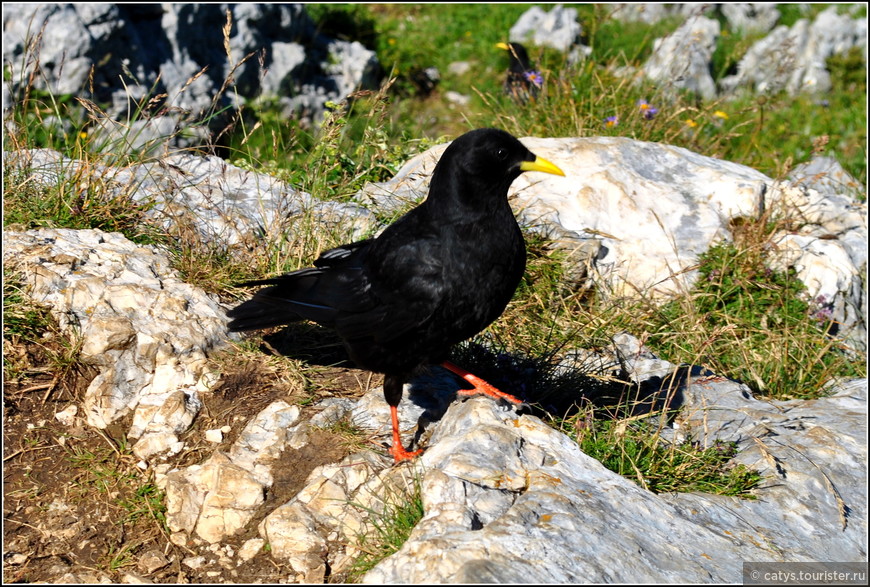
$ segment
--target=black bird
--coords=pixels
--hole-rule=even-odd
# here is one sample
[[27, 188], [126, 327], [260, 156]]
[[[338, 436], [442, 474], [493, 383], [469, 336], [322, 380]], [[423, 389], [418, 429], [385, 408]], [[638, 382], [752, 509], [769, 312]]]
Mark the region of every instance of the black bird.
[[324, 251], [311, 267], [277, 277], [242, 284], [268, 286], [229, 312], [231, 332], [267, 328], [306, 319], [337, 330], [352, 360], [361, 368], [385, 374], [384, 394], [391, 411], [392, 441], [390, 452], [397, 463], [421, 453], [404, 450], [400, 439], [397, 408], [402, 396], [404, 382], [426, 365], [441, 364], [475, 386], [464, 395], [484, 394], [521, 403], [475, 376], [445, 361], [452, 346], [478, 333], [502, 314], [522, 278], [526, 260], [524, 239], [508, 202], [508, 190], [512, 182], [525, 170], [565, 175], [557, 166], [533, 154], [513, 136], [498, 129], [477, 129], [460, 136], [445, 150], [432, 175], [427, 199], [383, 230], [379, 236]]
[[536, 98], [543, 85], [543, 77], [532, 62], [525, 47], [519, 43], [497, 43], [496, 47], [507, 51], [509, 55], [509, 68], [503, 85], [505, 93], [513, 97], [517, 102], [524, 103]]

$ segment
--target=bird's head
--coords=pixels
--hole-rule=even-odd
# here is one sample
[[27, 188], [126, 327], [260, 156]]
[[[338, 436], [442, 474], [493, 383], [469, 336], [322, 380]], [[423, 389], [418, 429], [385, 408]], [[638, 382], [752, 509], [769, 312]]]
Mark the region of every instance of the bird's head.
[[479, 209], [487, 208], [492, 202], [506, 201], [509, 186], [522, 172], [535, 171], [564, 176], [564, 172], [551, 162], [535, 155], [511, 134], [499, 129], [484, 128], [468, 132], [454, 140], [444, 152], [435, 169], [430, 186], [430, 198], [459, 200], [450, 205], [465, 204], [472, 205]]
[[505, 43], [501, 42], [494, 45], [498, 48], [507, 51], [511, 59], [511, 69], [514, 69], [519, 72], [531, 67], [531, 62], [526, 48], [521, 43]]

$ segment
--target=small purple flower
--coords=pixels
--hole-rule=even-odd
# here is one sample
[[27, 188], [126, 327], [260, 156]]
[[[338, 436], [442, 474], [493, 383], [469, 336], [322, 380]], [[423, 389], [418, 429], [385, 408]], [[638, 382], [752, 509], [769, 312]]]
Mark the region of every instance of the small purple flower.
[[523, 74], [525, 78], [539, 88], [543, 86], [543, 78], [539, 71], [528, 71]]
[[616, 116], [610, 116], [606, 118], [604, 122], [606, 127], [614, 127], [618, 125], [618, 117]]
[[813, 318], [818, 321], [823, 323], [829, 321], [833, 316], [833, 311], [829, 308], [820, 308], [813, 313]]
[[812, 300], [816, 308], [811, 311], [811, 318], [817, 321], [820, 325], [824, 325], [833, 319], [833, 312], [832, 303], [828, 303], [827, 297], [824, 295], [820, 295]]
[[659, 110], [650, 104], [645, 100], [640, 100], [636, 103], [641, 111], [644, 118], [648, 120], [653, 119]]

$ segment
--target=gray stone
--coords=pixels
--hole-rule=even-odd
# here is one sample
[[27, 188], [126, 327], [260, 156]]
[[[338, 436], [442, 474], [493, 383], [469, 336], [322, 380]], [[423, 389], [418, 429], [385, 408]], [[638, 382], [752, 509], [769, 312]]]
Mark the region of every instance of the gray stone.
[[[167, 127], [202, 119], [213, 133], [223, 129], [230, 118], [212, 115], [226, 107], [235, 108], [234, 98], [253, 99], [265, 93], [277, 98], [306, 96], [293, 106], [299, 108], [291, 113], [316, 123], [321, 117], [327, 100], [340, 101], [359, 88], [376, 88], [379, 67], [375, 54], [356, 42], [331, 39], [317, 33], [302, 4], [185, 4], [131, 5], [103, 3], [38, 5], [20, 3], [3, 5], [3, 59], [10, 65], [12, 97], [23, 91], [38, 56], [40, 73], [32, 77], [37, 88], [60, 94], [70, 94], [113, 105], [103, 116], [109, 120], [145, 126], [132, 130], [133, 136], [148, 135], [155, 150], [207, 144], [207, 132], [195, 137], [177, 133], [151, 135], [154, 118], [141, 111], [152, 97], [164, 95], [160, 108], [168, 113]], [[112, 129], [112, 140], [132, 133], [128, 127]], [[223, 29], [229, 13], [232, 25], [225, 44]], [[89, 143], [111, 152], [111, 141]], [[135, 141], [127, 149], [139, 147]], [[107, 120], [100, 125], [111, 127]]]
[[697, 3], [675, 4], [647, 3], [615, 3], [610, 5], [610, 17], [625, 22], [641, 22], [649, 24], [654, 24], [664, 19], [676, 17], [690, 18], [710, 13], [716, 6], [712, 4]]
[[293, 81], [292, 72], [303, 64], [306, 57], [304, 48], [295, 43], [289, 43], [275, 42], [272, 47], [272, 55], [275, 62], [266, 72], [261, 82], [264, 94], [268, 96], [279, 96], [291, 93]]
[[688, 90], [705, 99], [716, 98], [716, 86], [710, 73], [710, 66], [720, 29], [718, 21], [700, 15], [689, 19], [673, 33], [667, 37], [655, 40], [652, 54], [643, 67], [644, 74], [649, 78], [659, 83], [662, 87]]
[[[842, 383], [830, 399], [794, 402], [755, 401], [743, 386], [711, 375], [690, 376], [681, 388], [686, 399], [679, 424], [704, 446], [733, 439], [741, 449], [735, 460], [762, 471], [766, 479], [752, 500], [695, 494], [655, 495], [607, 469], [581, 452], [574, 442], [532, 416], [519, 416], [484, 398], [452, 404], [435, 430], [419, 464], [423, 471], [423, 495], [426, 513], [402, 548], [363, 577], [368, 584], [432, 582], [579, 583], [740, 582], [743, 561], [860, 560], [866, 557], [866, 501], [862, 493], [866, 478], [866, 379]], [[772, 464], [783, 461], [787, 469], [785, 476]]]
[[465, 74], [469, 72], [473, 67], [472, 63], [468, 61], [460, 61], [456, 62], [453, 62], [448, 65], [447, 70], [450, 75], [456, 76], [460, 76]]
[[776, 9], [776, 5], [771, 3], [724, 3], [718, 6], [728, 22], [730, 28], [734, 30], [753, 33], [758, 32], [766, 33], [774, 27], [780, 16], [780, 12]]
[[574, 45], [579, 42], [581, 27], [577, 19], [577, 10], [573, 8], [564, 8], [562, 4], [557, 4], [548, 13], [537, 6], [530, 7], [510, 29], [509, 38], [510, 42], [528, 43], [538, 46], [550, 47], [566, 53]]
[[801, 226], [795, 230], [781, 231], [775, 234], [773, 240], [776, 246], [769, 257], [770, 267], [782, 270], [790, 267], [796, 270], [798, 278], [807, 287], [806, 296], [814, 312], [823, 311], [838, 325], [835, 334], [849, 343], [849, 347], [865, 353], [867, 348], [867, 333], [866, 326], [867, 304], [865, 287], [867, 266], [867, 207], [853, 199], [849, 190], [825, 194], [808, 187], [803, 178], [794, 182], [774, 184], [769, 194], [771, 201], [801, 220]]
[[792, 182], [814, 189], [825, 197], [839, 197], [844, 194], [852, 196], [852, 199], [857, 199], [859, 195], [863, 193], [864, 187], [860, 182], [849, 174], [835, 158], [827, 156], [814, 155], [810, 161], [798, 164], [789, 172], [788, 177]]
[[806, 19], [801, 19], [790, 28], [783, 25], [776, 27], [768, 36], [751, 46], [739, 63], [737, 73], [722, 79], [719, 84], [723, 94], [735, 94], [747, 90], [764, 94], [774, 94], [783, 90], [793, 95], [803, 92], [823, 93], [831, 89], [830, 75], [825, 67], [826, 60], [831, 56], [844, 53], [854, 46], [866, 50], [867, 36], [867, 20], [837, 14], [837, 7], [833, 6], [818, 15], [812, 24]]
[[665, 497], [698, 523], [730, 528], [734, 538], [751, 544], [761, 538], [768, 540], [767, 548], [784, 560], [863, 560], [866, 556], [866, 529], [867, 519], [866, 496], [863, 488], [866, 483], [867, 426], [865, 417], [867, 402], [867, 379], [855, 379], [831, 383], [828, 396], [816, 400], [760, 401], [749, 397], [745, 389], [720, 379], [700, 380], [686, 389], [687, 401], [680, 415], [680, 423], [692, 431], [692, 438], [707, 447], [722, 441], [735, 441], [741, 449], [734, 460], [762, 473], [764, 480], [757, 492], [760, 500], [745, 500], [696, 494], [676, 494]]

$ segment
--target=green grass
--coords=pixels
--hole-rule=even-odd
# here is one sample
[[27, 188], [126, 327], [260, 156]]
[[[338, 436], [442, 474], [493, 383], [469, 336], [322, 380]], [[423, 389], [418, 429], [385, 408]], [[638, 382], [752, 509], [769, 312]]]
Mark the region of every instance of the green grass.
[[168, 531], [166, 520], [165, 494], [144, 474], [136, 468], [131, 447], [123, 439], [118, 443], [111, 441], [109, 446], [86, 447], [76, 442], [67, 448], [67, 460], [79, 472], [71, 484], [83, 499], [92, 499], [96, 495], [118, 507], [119, 515], [114, 519], [117, 525], [130, 525], [138, 523], [154, 524], [164, 532]]
[[395, 101], [389, 95], [390, 84], [386, 83], [377, 93], [362, 92], [355, 99], [334, 103], [327, 103], [328, 110], [315, 135], [301, 128], [297, 121], [279, 119], [275, 112], [266, 108], [250, 113], [256, 122], [251, 129], [230, 136], [230, 157], [237, 165], [271, 173], [292, 185], [322, 200], [345, 201], [361, 189], [366, 183], [386, 181], [392, 177], [411, 156], [428, 148], [433, 143], [425, 140], [414, 140], [408, 137], [398, 140], [390, 134], [389, 110]]
[[124, 537], [128, 533], [135, 535], [134, 528], [151, 534], [155, 533], [167, 535], [165, 496], [148, 477], [135, 467], [135, 459], [130, 448], [123, 439], [118, 443], [105, 437], [110, 446], [85, 446], [76, 441], [67, 447], [67, 460], [76, 472], [70, 486], [79, 499], [103, 501], [112, 513], [113, 523], [118, 527], [118, 531], [111, 531], [109, 535], [117, 534], [118, 540], [110, 542], [108, 551], [103, 557], [102, 568], [113, 572], [135, 564], [137, 551], [146, 543], [138, 540], [131, 542]]
[[4, 264], [3, 279], [3, 298], [4, 302], [3, 327], [4, 343], [13, 337], [20, 337], [29, 340], [34, 340], [48, 330], [53, 322], [48, 308], [37, 304], [25, 293], [25, 285], [22, 275], [11, 267]]
[[792, 271], [771, 270], [763, 262], [764, 250], [759, 248], [741, 248], [731, 243], [723, 243], [710, 248], [700, 259], [700, 276], [687, 297], [672, 301], [661, 307], [654, 317], [658, 326], [648, 341], [649, 346], [672, 361], [704, 365], [719, 374], [745, 383], [756, 393], [779, 399], [818, 397], [829, 380], [835, 377], [862, 377], [867, 373], [862, 361], [829, 335], [833, 325], [821, 306], [805, 299], [805, 288]]
[[364, 574], [373, 568], [382, 560], [398, 551], [407, 540], [411, 532], [424, 514], [421, 489], [421, 477], [415, 474], [406, 484], [398, 486], [385, 485], [380, 507], [370, 507], [356, 506], [368, 513], [367, 528], [358, 535], [355, 547], [360, 552], [348, 571], [349, 582], [358, 582]]
[[609, 469], [634, 481], [642, 487], [655, 493], [672, 492], [701, 492], [754, 499], [751, 491], [761, 480], [761, 475], [742, 465], [733, 465], [730, 461], [736, 454], [736, 445], [732, 443], [717, 443], [714, 447], [702, 448], [690, 442], [674, 443], [665, 442], [654, 427], [645, 421], [617, 420], [591, 420], [582, 412], [565, 423], [565, 432], [577, 441], [584, 453], [598, 460]]
[[25, 293], [27, 287], [21, 273], [22, 269], [14, 266], [14, 261], [4, 265], [3, 276], [3, 374], [4, 382], [19, 381], [47, 372], [53, 375], [56, 383], [75, 372], [79, 366], [80, 339], [73, 333], [61, 333], [57, 320], [48, 307], [37, 303]]
[[148, 482], [136, 487], [131, 496], [119, 499], [117, 504], [127, 510], [127, 514], [120, 523], [130, 523], [143, 518], [155, 520], [164, 530], [168, 530], [166, 523], [166, 516], [165, 493], [158, 488], [154, 483]]

